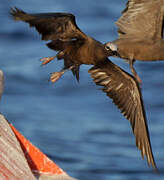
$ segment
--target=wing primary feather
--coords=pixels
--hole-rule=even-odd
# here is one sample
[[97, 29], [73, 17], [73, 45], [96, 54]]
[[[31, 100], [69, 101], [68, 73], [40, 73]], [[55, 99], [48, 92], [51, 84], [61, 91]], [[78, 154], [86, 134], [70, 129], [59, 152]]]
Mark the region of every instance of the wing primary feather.
[[46, 13], [30, 14], [23, 11], [17, 8], [16, 8], [11, 9], [10, 13], [13, 18], [18, 21], [23, 21], [30, 24], [29, 25], [32, 27], [35, 27], [38, 32], [42, 35], [42, 40], [58, 40], [69, 41], [73, 39], [82, 40], [84, 40], [88, 38], [80, 29], [77, 25], [75, 20], [75, 16], [73, 14], [67, 13]]
[[118, 26], [118, 30], [119, 38], [128, 38], [128, 37], [134, 40], [139, 39], [141, 40], [146, 38], [147, 39], [161, 39], [163, 36], [162, 30], [163, 22], [163, 17], [164, 13], [163, 6], [160, 5], [164, 3], [164, 1], [162, 0], [155, 0], [157, 1], [149, 0], [128, 0], [128, 1], [125, 8], [122, 12], [122, 13], [121, 17], [117, 20], [116, 25]]
[[[88, 71], [96, 84], [97, 85], [103, 86], [102, 91], [106, 93], [113, 101], [115, 105], [119, 108], [122, 114], [129, 120], [132, 127], [133, 132], [136, 138], [136, 145], [139, 149], [141, 152], [142, 159], [145, 155], [146, 156], [148, 164], [151, 164], [154, 169], [157, 169], [154, 158], [152, 150], [151, 145], [147, 123], [146, 116], [143, 103], [141, 90], [137, 82], [134, 77], [117, 66], [107, 59], [106, 61], [94, 66]], [[111, 82], [107, 83], [109, 81], [106, 77], [107, 76], [108, 76]], [[106, 78], [104, 81], [103, 77], [104, 77]], [[102, 82], [105, 81], [105, 83]]]

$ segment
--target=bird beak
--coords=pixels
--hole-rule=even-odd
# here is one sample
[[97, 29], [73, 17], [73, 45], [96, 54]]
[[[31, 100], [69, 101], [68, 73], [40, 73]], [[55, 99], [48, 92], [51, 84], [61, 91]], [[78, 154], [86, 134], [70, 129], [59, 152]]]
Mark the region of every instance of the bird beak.
[[112, 51], [112, 56], [115, 56], [120, 57], [120, 53], [119, 55], [118, 51]]

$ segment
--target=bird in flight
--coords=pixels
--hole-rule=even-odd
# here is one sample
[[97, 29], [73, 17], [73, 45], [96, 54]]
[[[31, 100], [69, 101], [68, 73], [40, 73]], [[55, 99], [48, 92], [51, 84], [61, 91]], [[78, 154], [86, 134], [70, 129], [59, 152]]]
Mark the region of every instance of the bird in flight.
[[122, 16], [117, 20], [116, 24], [118, 27], [118, 39], [108, 43], [113, 44], [117, 47], [117, 52], [118, 56], [126, 60], [130, 65], [131, 71], [140, 84], [141, 80], [133, 66], [135, 60], [146, 61], [151, 61], [164, 60], [164, 42], [163, 38], [164, 16], [164, 0], [128, 0], [125, 8], [122, 13]]
[[88, 71], [96, 84], [102, 86], [102, 91], [106, 93], [113, 101], [121, 111], [122, 114], [130, 121], [132, 128], [134, 134], [136, 138], [136, 145], [141, 151], [142, 158], [146, 157], [149, 165], [156, 169], [156, 165], [153, 154], [151, 146], [145, 111], [142, 97], [141, 90], [137, 81], [134, 77], [113, 63], [108, 59], [108, 56], [117, 55], [117, 46], [113, 43], [102, 44], [102, 43], [88, 36], [80, 30], [76, 23], [74, 14], [64, 13], [49, 13], [33, 14], [29, 14], [17, 8], [13, 8], [10, 12], [13, 18], [18, 21], [23, 21], [27, 23], [32, 27], [35, 27], [38, 32], [42, 35], [42, 40], [47, 40], [51, 41], [46, 45], [57, 52], [56, 56], [51, 57], [43, 58], [42, 60], [42, 64], [46, 64], [53, 60], [56, 57], [58, 60], [63, 59], [64, 61], [64, 67], [61, 71], [52, 73], [50, 80], [55, 83], [67, 70], [71, 70], [78, 81], [79, 79], [79, 69], [81, 64], [93, 65], [93, 67]]

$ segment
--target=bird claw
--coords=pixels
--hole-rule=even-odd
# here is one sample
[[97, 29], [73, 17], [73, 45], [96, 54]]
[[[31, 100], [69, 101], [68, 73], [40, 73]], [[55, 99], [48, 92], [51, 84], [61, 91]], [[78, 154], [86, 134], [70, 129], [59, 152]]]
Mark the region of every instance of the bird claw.
[[55, 72], [51, 73], [50, 81], [53, 83], [55, 83], [58, 79], [59, 81], [59, 78], [65, 73], [62, 71], [58, 72]]
[[142, 81], [138, 75], [136, 73], [136, 77], [135, 75], [137, 81], [139, 84], [140, 86], [142, 83]]
[[54, 56], [50, 57], [46, 57], [39, 60], [43, 63], [40, 65], [45, 65], [51, 61], [56, 57]]

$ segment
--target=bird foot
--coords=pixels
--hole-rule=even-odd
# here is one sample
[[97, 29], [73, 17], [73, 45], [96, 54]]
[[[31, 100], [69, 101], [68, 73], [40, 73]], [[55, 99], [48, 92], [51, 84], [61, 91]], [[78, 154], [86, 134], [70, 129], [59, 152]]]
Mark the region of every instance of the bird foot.
[[59, 79], [64, 73], [64, 71], [59, 71], [61, 72], [55, 72], [51, 73], [50, 81], [53, 83], [55, 83], [58, 79], [59, 81]]
[[142, 83], [142, 81], [138, 75], [136, 73], [135, 77], [137, 81], [139, 84], [140, 86]]
[[130, 67], [131, 71], [133, 74], [135, 78], [139, 84], [139, 86], [142, 82], [142, 81], [138, 75], [134, 67], [133, 68], [134, 61], [135, 63], [135, 60], [131, 60], [130, 63]]
[[51, 73], [50, 81], [53, 83], [55, 83], [58, 79], [59, 81], [59, 79], [65, 72], [73, 69], [74, 67], [74, 65], [73, 65], [68, 68], [60, 70], [62, 71], [56, 72]]
[[39, 60], [42, 62], [42, 65], [45, 65], [54, 59], [56, 56], [51, 56], [53, 57], [46, 57]]

